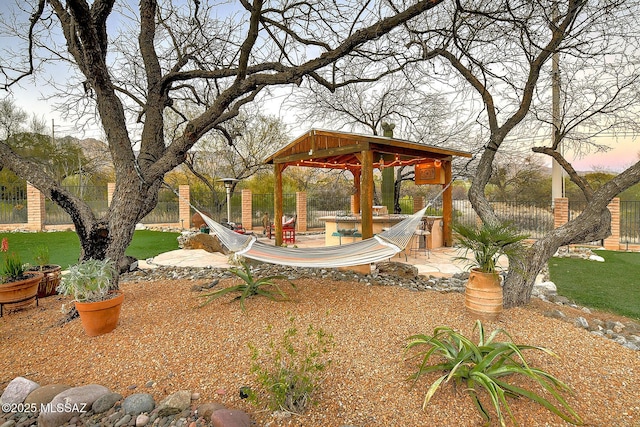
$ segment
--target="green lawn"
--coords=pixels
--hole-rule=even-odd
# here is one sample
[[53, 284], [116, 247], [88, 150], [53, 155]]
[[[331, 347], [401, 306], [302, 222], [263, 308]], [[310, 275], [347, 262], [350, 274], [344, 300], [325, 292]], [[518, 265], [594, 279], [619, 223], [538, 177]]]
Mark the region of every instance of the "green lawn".
[[559, 294], [565, 296], [580, 305], [599, 309], [629, 317], [640, 319], [640, 253], [605, 251], [597, 251], [596, 253], [605, 259], [604, 263], [595, 261], [567, 258], [552, 258], [549, 262], [550, 279], [556, 284]]
[[[55, 232], [19, 233], [0, 233], [0, 239], [8, 237], [9, 247], [9, 252], [15, 252], [19, 254], [23, 262], [34, 264], [34, 255], [40, 246], [49, 247], [50, 263], [60, 265], [65, 269], [70, 265], [77, 263], [80, 252], [79, 240], [76, 233], [71, 231]], [[177, 237], [180, 233], [143, 230], [139, 230], [134, 233], [134, 239], [125, 253], [139, 259], [146, 259], [171, 250], [178, 249]]]

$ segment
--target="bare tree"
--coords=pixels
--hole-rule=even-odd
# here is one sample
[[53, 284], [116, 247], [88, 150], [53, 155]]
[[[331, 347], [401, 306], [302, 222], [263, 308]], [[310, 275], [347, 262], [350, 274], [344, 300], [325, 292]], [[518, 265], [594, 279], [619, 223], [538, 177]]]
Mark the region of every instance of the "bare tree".
[[[352, 131], [369, 133], [375, 135], [383, 134], [383, 123], [393, 124], [395, 137], [403, 138], [422, 143], [438, 146], [457, 146], [465, 139], [468, 123], [462, 116], [452, 109], [448, 99], [422, 81], [414, 82], [403, 73], [397, 73], [377, 81], [362, 83], [341, 87], [332, 92], [317, 84], [311, 84], [295, 92], [284, 104], [291, 107], [298, 106], [297, 115], [299, 121], [321, 125], [329, 124], [332, 129], [345, 127]], [[393, 210], [399, 214], [402, 182], [412, 180], [415, 175], [412, 167], [395, 167]]]
[[[16, 50], [1, 55], [0, 69], [5, 90], [28, 78], [47, 78], [37, 74], [47, 61], [61, 60], [70, 65], [71, 74], [66, 80], [72, 85], [65, 100], [68, 111], [96, 112], [107, 139], [115, 168], [116, 188], [108, 212], [102, 217], [96, 217], [87, 204], [64, 189], [29, 160], [21, 157], [7, 146], [0, 143], [0, 163], [25, 176], [48, 197], [70, 214], [81, 242], [81, 258], [110, 258], [119, 263], [131, 240], [136, 223], [154, 208], [164, 175], [184, 161], [189, 150], [209, 131], [225, 132], [225, 124], [267, 87], [297, 83], [308, 77], [330, 88], [361, 79], [358, 75], [343, 81], [334, 80], [333, 73], [348, 56], [363, 63], [375, 61], [387, 54], [375, 44], [395, 29], [439, 4], [442, 0], [422, 0], [405, 7], [404, 2], [326, 2], [318, 0], [295, 3], [240, 0], [236, 2], [220, 4], [203, 0], [184, 2], [141, 0], [136, 10], [127, 8], [128, 2], [117, 3], [113, 0], [35, 0], [27, 4], [17, 2], [30, 16], [26, 33], [22, 29], [23, 22], [16, 22], [14, 36], [24, 35], [23, 43], [15, 42]], [[165, 113], [170, 110], [185, 119], [181, 132], [169, 141], [165, 134]], [[63, 42], [56, 39], [55, 34], [63, 34]], [[130, 37], [132, 31], [137, 33], [137, 38]]]
[[241, 113], [227, 123], [226, 136], [213, 134], [203, 137], [189, 153], [184, 164], [202, 183], [206, 185], [213, 196], [213, 207], [218, 213], [226, 202], [226, 197], [217, 197], [221, 193], [215, 189], [221, 187], [221, 183], [215, 180], [222, 178], [232, 178], [238, 180], [231, 184], [231, 195], [240, 181], [249, 178], [255, 174], [271, 168], [262, 162], [267, 156], [288, 143], [289, 137], [286, 132], [286, 126], [280, 119], [255, 112], [253, 114]]
[[[498, 221], [485, 194], [485, 189], [491, 178], [497, 153], [504, 148], [506, 137], [524, 124], [536, 97], [541, 75], [547, 71], [546, 66], [555, 52], [578, 58], [590, 58], [594, 62], [607, 60], [608, 54], [624, 52], [627, 56], [637, 52], [627, 40], [634, 39], [634, 34], [622, 32], [626, 28], [633, 28], [632, 17], [637, 14], [637, 2], [615, 1], [598, 2], [585, 0], [545, 1], [512, 1], [488, 2], [469, 0], [449, 4], [413, 30], [414, 44], [424, 59], [432, 59], [441, 65], [441, 69], [456, 72], [448, 75], [453, 79], [458, 77], [474, 91], [483, 106], [477, 122], [489, 133], [481, 150], [469, 195], [472, 205], [484, 222]], [[534, 150], [553, 156], [588, 196], [589, 205], [581, 215], [535, 242], [523, 262], [510, 260], [511, 269], [505, 283], [505, 307], [520, 305], [529, 302], [534, 281], [541, 268], [561, 245], [602, 239], [609, 234], [610, 214], [606, 206], [617, 194], [640, 180], [640, 161], [595, 191], [584, 184], [569, 162], [553, 146]], [[603, 129], [607, 128], [606, 108], [592, 110], [593, 125]], [[613, 91], [635, 82], [631, 79], [614, 86]], [[576, 130], [570, 122], [566, 121], [565, 130]]]

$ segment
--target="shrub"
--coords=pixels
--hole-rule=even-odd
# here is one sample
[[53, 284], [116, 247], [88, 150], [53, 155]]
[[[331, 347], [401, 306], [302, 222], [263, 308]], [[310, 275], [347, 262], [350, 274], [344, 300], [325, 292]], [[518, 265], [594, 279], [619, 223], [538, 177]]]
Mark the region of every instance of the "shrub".
[[[261, 295], [273, 300], [278, 300], [279, 297], [285, 300], [289, 299], [274, 280], [279, 279], [285, 279], [285, 276], [278, 275], [274, 276], [269, 276], [261, 278], [254, 278], [248, 265], [243, 261], [241, 261], [242, 268], [229, 268], [231, 273], [243, 280], [244, 283], [201, 295], [201, 297], [208, 299], [200, 306], [203, 306], [218, 298], [230, 293], [237, 292], [241, 294], [234, 299], [239, 299], [242, 311], [245, 311], [244, 300], [252, 296]], [[291, 282], [288, 283], [295, 289], [295, 285]], [[269, 287], [273, 289], [265, 289]]]
[[[540, 404], [566, 421], [581, 426], [582, 421], [578, 414], [572, 410], [560, 393], [571, 391], [566, 385], [547, 372], [530, 366], [525, 360], [522, 351], [532, 349], [541, 351], [552, 356], [557, 357], [554, 353], [544, 347], [514, 344], [510, 336], [502, 329], [495, 329], [487, 339], [482, 323], [477, 321], [474, 329], [479, 331], [479, 341], [477, 345], [463, 335], [446, 326], [435, 327], [433, 335], [416, 335], [409, 337], [407, 351], [426, 346], [426, 350], [420, 350], [411, 359], [416, 358], [421, 360], [417, 372], [409, 377], [415, 383], [423, 374], [440, 371], [446, 372], [433, 382], [426, 393], [423, 405], [423, 410], [443, 382], [454, 380], [456, 385], [463, 384], [483, 418], [489, 423], [490, 419], [489, 412], [478, 396], [478, 387], [485, 389], [494, 408], [501, 426], [505, 426], [504, 414], [501, 408], [505, 409], [512, 421], [517, 425], [515, 418], [508, 404], [506, 397], [526, 397]], [[543, 387], [554, 399], [556, 404], [537, 394], [507, 382], [504, 377], [515, 374], [521, 374], [533, 380]], [[494, 342], [495, 337], [501, 332], [509, 338], [510, 342]], [[442, 361], [428, 366], [430, 356], [440, 356]]]
[[[322, 375], [331, 362], [327, 355], [334, 346], [333, 336], [322, 330], [309, 325], [304, 338], [299, 337], [297, 329], [294, 324], [294, 318], [290, 317], [291, 326], [285, 331], [281, 340], [276, 344], [272, 339], [265, 353], [267, 361], [261, 365], [261, 351], [249, 342], [253, 364], [251, 370], [257, 377], [258, 382], [264, 389], [268, 397], [267, 405], [271, 411], [282, 410], [299, 414], [305, 410], [322, 379]], [[249, 396], [254, 403], [258, 403], [258, 397], [252, 392]]]
[[88, 259], [70, 267], [67, 274], [63, 275], [60, 285], [57, 288], [57, 292], [63, 295], [71, 295], [76, 301], [83, 302], [93, 302], [102, 301], [111, 297], [110, 292], [113, 279], [117, 273], [115, 269], [113, 261], [106, 259], [102, 260]]

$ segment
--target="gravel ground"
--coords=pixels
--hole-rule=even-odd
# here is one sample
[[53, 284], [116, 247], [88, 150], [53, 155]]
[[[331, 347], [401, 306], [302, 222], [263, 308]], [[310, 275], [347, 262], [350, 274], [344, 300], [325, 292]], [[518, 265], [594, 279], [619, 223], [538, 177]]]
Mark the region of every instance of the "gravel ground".
[[[200, 393], [199, 402], [211, 401], [246, 410], [258, 426], [481, 426], [483, 422], [465, 391], [446, 385], [437, 393], [425, 411], [421, 410], [424, 394], [429, 385], [439, 374], [424, 377], [412, 387], [406, 379], [416, 368], [415, 363], [406, 361], [403, 347], [411, 334], [431, 333], [436, 326], [445, 324], [471, 335], [474, 321], [464, 310], [462, 293], [417, 292], [397, 287], [369, 286], [352, 282], [298, 279], [296, 291], [283, 284], [292, 301], [275, 302], [262, 298], [248, 299], [246, 313], [229, 295], [199, 309], [200, 300], [191, 288], [206, 281], [176, 280], [124, 282], [125, 301], [118, 328], [112, 333], [93, 338], [85, 337], [78, 319], [60, 326], [62, 305], [71, 305], [70, 298], [52, 297], [40, 300], [40, 306], [6, 315], [0, 320], [0, 390], [16, 376], [24, 376], [41, 384], [63, 383], [74, 386], [98, 383], [126, 396], [137, 392], [149, 392], [158, 400], [180, 389]], [[517, 342], [548, 347], [559, 355], [558, 360], [535, 352], [529, 353], [529, 362], [556, 375], [576, 392], [567, 400], [589, 426], [640, 426], [640, 354], [564, 322], [542, 316], [542, 311], [550, 309], [544, 302], [537, 301], [528, 307], [512, 309], [504, 313], [498, 321], [485, 323], [486, 329], [505, 328]], [[277, 420], [269, 411], [240, 399], [238, 391], [241, 386], [258, 387], [251, 368], [249, 342], [265, 350], [270, 340], [278, 340], [289, 326], [291, 315], [301, 331], [311, 324], [333, 334], [335, 347], [330, 354], [332, 362], [310, 408], [303, 414]], [[520, 426], [565, 426], [561, 419], [528, 400], [514, 400], [511, 406]], [[238, 283], [233, 279], [223, 279], [217, 287]]]

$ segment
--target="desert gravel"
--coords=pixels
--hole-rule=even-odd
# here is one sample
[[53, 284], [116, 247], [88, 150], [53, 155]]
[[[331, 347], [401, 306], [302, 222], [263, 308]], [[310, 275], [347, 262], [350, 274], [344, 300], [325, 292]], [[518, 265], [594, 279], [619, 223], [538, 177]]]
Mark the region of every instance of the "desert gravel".
[[[149, 392], [158, 400], [180, 389], [200, 393], [199, 402], [214, 401], [249, 412], [257, 426], [482, 426], [483, 422], [465, 391], [447, 383], [424, 411], [422, 405], [425, 391], [438, 374], [424, 377], [413, 386], [405, 379], [416, 370], [416, 364], [405, 360], [404, 347], [407, 337], [420, 333], [431, 333], [437, 325], [447, 325], [471, 335], [475, 320], [464, 311], [462, 293], [417, 292], [397, 287], [369, 286], [351, 282], [299, 279], [294, 291], [285, 283], [283, 287], [292, 301], [274, 302], [260, 297], [247, 300], [245, 313], [229, 295], [199, 309], [200, 300], [190, 288], [205, 281], [178, 280], [126, 282], [121, 285], [126, 297], [119, 324], [114, 332], [95, 338], [85, 336], [78, 320], [59, 326], [63, 307], [72, 304], [69, 298], [56, 296], [40, 300], [40, 306], [7, 314], [0, 321], [0, 390], [17, 376], [24, 376], [42, 385], [60, 383], [74, 386], [98, 383], [126, 396], [137, 392]], [[546, 303], [537, 301], [529, 306], [506, 311], [498, 321], [484, 323], [487, 329], [504, 328], [520, 343], [547, 347], [558, 354], [558, 359], [535, 352], [528, 353], [528, 361], [559, 377], [575, 391], [567, 400], [589, 426], [640, 427], [640, 354], [562, 321], [545, 317]], [[265, 350], [270, 340], [278, 340], [289, 326], [290, 316], [301, 331], [311, 324], [333, 335], [335, 347], [330, 354], [332, 362], [310, 408], [303, 414], [280, 419], [261, 406], [255, 406], [239, 398], [240, 386], [259, 388], [252, 372], [249, 342]], [[566, 426], [560, 418], [528, 400], [514, 400], [511, 406], [520, 426]], [[217, 287], [230, 286], [238, 279], [224, 279]], [[529, 388], [533, 384], [517, 381]]]

